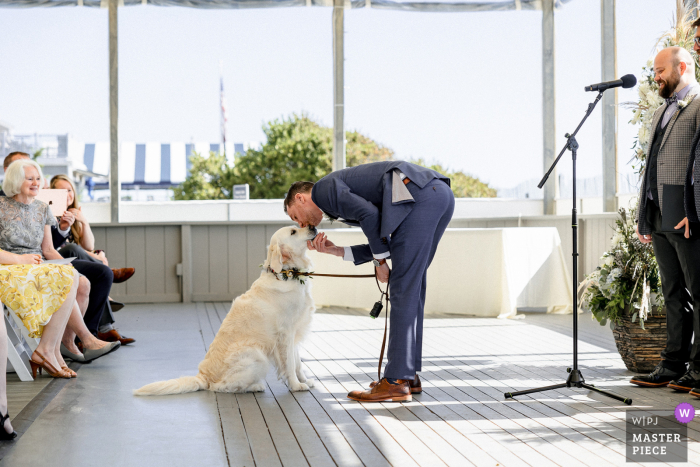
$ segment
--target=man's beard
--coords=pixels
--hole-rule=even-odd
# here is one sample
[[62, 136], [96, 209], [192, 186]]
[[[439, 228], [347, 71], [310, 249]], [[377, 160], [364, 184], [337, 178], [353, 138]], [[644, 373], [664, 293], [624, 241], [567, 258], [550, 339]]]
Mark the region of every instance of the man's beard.
[[670, 98], [673, 94], [676, 88], [680, 82], [680, 76], [678, 73], [674, 72], [668, 80], [661, 80], [664, 85], [664, 87], [659, 90], [659, 95], [665, 99]]

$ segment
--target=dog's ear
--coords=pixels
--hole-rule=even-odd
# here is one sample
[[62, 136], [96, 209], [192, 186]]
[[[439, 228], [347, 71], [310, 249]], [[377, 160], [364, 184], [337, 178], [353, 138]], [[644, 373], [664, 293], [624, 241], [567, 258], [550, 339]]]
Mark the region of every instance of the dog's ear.
[[285, 245], [279, 245], [279, 251], [281, 259], [281, 262], [284, 264], [288, 262], [292, 259], [292, 253], [290, 249]]
[[291, 253], [287, 247], [278, 243], [280, 242], [275, 242], [270, 245], [268, 253], [268, 257], [263, 267], [269, 267], [276, 272], [280, 272], [284, 268], [284, 264], [288, 262], [291, 258]]

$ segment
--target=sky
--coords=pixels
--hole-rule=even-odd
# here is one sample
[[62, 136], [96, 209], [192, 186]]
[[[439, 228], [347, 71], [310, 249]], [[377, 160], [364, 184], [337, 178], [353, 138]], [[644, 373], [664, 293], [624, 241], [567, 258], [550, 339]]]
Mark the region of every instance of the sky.
[[[427, 13], [358, 9], [345, 12], [345, 87], [346, 129], [362, 132], [395, 151], [397, 159], [419, 158], [469, 173], [501, 189], [543, 175], [542, 149], [541, 12]], [[219, 62], [223, 59], [229, 140], [237, 142], [264, 142], [264, 122], [304, 112], [327, 127], [333, 125], [332, 9], [322, 7], [237, 10], [203, 10], [174, 7], [133, 6], [119, 9], [119, 139], [134, 142], [219, 141]], [[0, 119], [12, 125], [15, 133], [70, 133], [83, 142], [109, 141], [108, 85], [108, 26], [106, 9], [65, 7], [0, 10]], [[584, 86], [601, 81], [600, 0], [573, 0], [556, 12], [556, 130], [558, 147], [564, 143], [564, 134], [573, 130], [596, 94], [584, 92]], [[675, 0], [617, 0], [617, 41], [618, 75], [639, 74], [646, 61], [653, 57], [656, 39], [671, 26], [675, 11]], [[601, 115], [598, 108], [579, 133], [578, 172], [581, 179], [602, 174]], [[631, 175], [629, 164], [637, 128], [630, 125], [631, 112], [620, 107], [618, 133], [618, 171]], [[636, 89], [619, 90], [619, 103], [636, 100]], [[572, 164], [569, 158], [561, 162], [559, 173], [570, 174]]]

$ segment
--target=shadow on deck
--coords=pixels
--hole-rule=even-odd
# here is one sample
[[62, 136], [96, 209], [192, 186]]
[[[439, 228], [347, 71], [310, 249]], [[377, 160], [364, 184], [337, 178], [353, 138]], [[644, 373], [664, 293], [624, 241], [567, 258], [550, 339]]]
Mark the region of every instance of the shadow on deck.
[[[308, 393], [292, 393], [270, 373], [265, 394], [217, 394], [205, 392], [174, 396], [142, 398], [132, 396], [131, 391], [149, 382], [194, 374], [229, 307], [228, 303], [130, 305], [116, 316], [123, 333], [137, 339], [137, 343], [79, 368], [79, 378], [46, 386], [43, 404], [31, 404], [15, 417], [25, 431], [19, 440], [1, 449], [2, 466], [228, 466], [437, 465], [518, 466], [625, 465], [625, 405], [584, 390], [560, 389], [504, 402], [503, 392], [564, 382], [571, 359], [571, 316], [529, 314], [525, 320], [504, 320], [443, 315], [426, 319], [422, 378], [424, 391], [409, 403], [360, 404], [345, 399], [346, 392], [366, 386], [376, 377], [377, 356], [383, 332], [383, 320], [371, 320], [364, 310], [327, 308], [317, 311], [313, 332], [304, 347], [303, 360], [317, 386]], [[579, 363], [587, 382], [634, 399], [633, 410], [673, 410], [679, 402], [694, 402], [692, 397], [665, 389], [647, 390], [627, 384], [630, 377], [615, 349], [610, 330], [590, 321], [590, 315], [580, 316]], [[700, 464], [700, 425], [689, 423], [689, 459], [692, 466]]]

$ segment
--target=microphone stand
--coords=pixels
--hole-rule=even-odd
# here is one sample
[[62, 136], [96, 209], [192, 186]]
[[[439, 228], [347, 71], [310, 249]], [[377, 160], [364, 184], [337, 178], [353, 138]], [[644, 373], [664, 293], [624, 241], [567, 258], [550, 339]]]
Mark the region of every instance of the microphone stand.
[[605, 89], [602, 89], [594, 101], [588, 105], [588, 110], [573, 134], [566, 134], [567, 141], [558, 156], [540, 182], [538, 188], [542, 188], [564, 153], [567, 149], [572, 152], [573, 170], [573, 191], [572, 196], [573, 200], [572, 219], [573, 249], [573, 361], [573, 367], [567, 369], [569, 375], [565, 383], [513, 392], [504, 393], [505, 400], [516, 396], [568, 387], [584, 388], [622, 402], [628, 405], [632, 405], [632, 399], [622, 397], [586, 383], [582, 374], [578, 367], [578, 298], [577, 294], [578, 284], [577, 272], [578, 260], [577, 229], [578, 229], [577, 218], [576, 171], [577, 152], [579, 145], [575, 137], [582, 126], [602, 97]]

